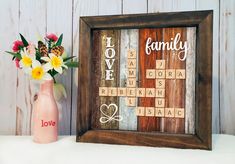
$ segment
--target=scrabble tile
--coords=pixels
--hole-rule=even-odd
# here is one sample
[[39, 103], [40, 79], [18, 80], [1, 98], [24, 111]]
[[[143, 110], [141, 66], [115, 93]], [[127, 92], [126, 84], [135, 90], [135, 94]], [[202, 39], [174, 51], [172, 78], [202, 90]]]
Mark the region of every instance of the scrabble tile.
[[158, 117], [164, 117], [164, 108], [155, 108], [155, 116]]
[[156, 88], [160, 89], [164, 89], [165, 87], [165, 80], [163, 79], [157, 79], [155, 80], [156, 84]]
[[176, 69], [176, 79], [185, 79], [185, 69]]
[[166, 79], [174, 79], [175, 77], [175, 69], [166, 69], [166, 74], [165, 72], [166, 76]]
[[146, 88], [146, 97], [155, 97], [155, 88]]
[[147, 69], [146, 72], [146, 78], [149, 79], [155, 79], [155, 73], [156, 73], [155, 69]]
[[184, 118], [184, 112], [185, 114], [184, 109], [185, 108], [175, 108], [175, 117], [178, 118]]
[[136, 77], [136, 69], [128, 69], [127, 72], [127, 77]]
[[165, 70], [156, 70], [156, 78], [159, 79], [164, 79], [165, 77]]
[[165, 60], [156, 60], [156, 69], [165, 69]]
[[128, 78], [126, 82], [126, 86], [129, 87], [136, 87], [136, 78]]
[[145, 107], [137, 107], [136, 110], [136, 115], [139, 116], [145, 116]]
[[127, 59], [127, 68], [136, 68], [136, 59]]
[[109, 87], [108, 90], [108, 96], [117, 96], [117, 88], [115, 87]]
[[162, 108], [165, 106], [165, 99], [163, 98], [155, 98], [155, 107]]
[[131, 97], [127, 97], [126, 100], [126, 105], [132, 107], [136, 106], [136, 98]]
[[117, 96], [126, 96], [126, 88], [118, 88], [118, 89], [117, 93], [118, 91]]
[[99, 87], [99, 96], [108, 96], [108, 87]]
[[174, 117], [174, 108], [165, 108], [165, 117]]
[[161, 97], [159, 98], [164, 97], [165, 97], [165, 89], [156, 89], [155, 92], [155, 97]]
[[131, 97], [135, 97], [136, 95], [136, 88], [127, 88], [127, 89], [126, 93], [127, 91], [126, 96]]
[[146, 107], [145, 110], [145, 116], [154, 116], [154, 107]]
[[128, 52], [128, 58], [136, 58], [136, 50], [134, 49], [129, 49]]
[[139, 97], [145, 97], [145, 88], [136, 88], [136, 96]]

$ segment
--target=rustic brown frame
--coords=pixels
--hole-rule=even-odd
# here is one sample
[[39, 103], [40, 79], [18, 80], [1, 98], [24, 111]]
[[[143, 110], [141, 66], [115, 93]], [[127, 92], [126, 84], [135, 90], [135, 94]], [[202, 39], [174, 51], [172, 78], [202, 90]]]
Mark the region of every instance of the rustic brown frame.
[[[136, 145], [151, 146], [168, 147], [185, 148], [204, 149], [211, 150], [212, 146], [211, 145], [212, 93], [212, 41], [213, 11], [193, 11], [191, 12], [180, 12], [162, 13], [146, 14], [128, 15], [106, 16], [82, 17], [80, 19], [80, 41], [79, 50], [80, 64], [78, 80], [78, 99], [77, 122], [77, 135], [76, 142], [82, 142], [107, 143], [112, 144], [119, 144]], [[97, 29], [115, 29], [140, 28], [163, 27], [188, 27], [191, 26], [197, 26], [196, 43], [196, 70], [195, 81], [196, 79], [195, 108], [196, 117], [195, 124], [195, 135], [155, 133], [147, 132], [138, 132], [115, 130], [92, 130], [91, 125], [91, 102], [88, 97], [92, 96], [91, 84], [91, 71], [92, 65], [91, 61], [92, 37], [92, 30]]]

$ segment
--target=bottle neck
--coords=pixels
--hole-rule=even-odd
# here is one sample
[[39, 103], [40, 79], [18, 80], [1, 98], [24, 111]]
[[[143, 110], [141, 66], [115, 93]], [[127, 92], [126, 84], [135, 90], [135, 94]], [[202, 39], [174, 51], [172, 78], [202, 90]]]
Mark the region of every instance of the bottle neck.
[[46, 80], [41, 84], [40, 85], [40, 91], [41, 93], [52, 94], [53, 92], [53, 87], [54, 81], [52, 80]]

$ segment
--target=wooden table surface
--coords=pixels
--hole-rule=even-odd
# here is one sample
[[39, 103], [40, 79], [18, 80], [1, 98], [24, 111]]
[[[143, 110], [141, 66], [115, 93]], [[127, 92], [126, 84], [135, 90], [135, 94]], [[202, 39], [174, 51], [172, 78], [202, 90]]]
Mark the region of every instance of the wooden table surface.
[[78, 143], [75, 142], [75, 136], [61, 136], [57, 142], [49, 144], [37, 144], [32, 141], [32, 136], [0, 136], [0, 164], [52, 164], [74, 164], [76, 163], [81, 164], [92, 163], [113, 164], [122, 163], [124, 164], [128, 162], [147, 163], [179, 164], [209, 163], [218, 164], [235, 164], [235, 136], [229, 135], [213, 135], [213, 151], [182, 149], [162, 148], [144, 147], [100, 144]]

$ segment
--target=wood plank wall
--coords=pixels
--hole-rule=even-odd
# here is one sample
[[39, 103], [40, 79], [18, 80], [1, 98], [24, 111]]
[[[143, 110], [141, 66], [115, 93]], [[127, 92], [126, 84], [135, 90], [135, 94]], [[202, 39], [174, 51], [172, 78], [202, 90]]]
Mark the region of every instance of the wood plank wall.
[[[38, 89], [36, 85], [23, 75], [21, 71], [16, 70], [9, 56], [5, 55], [4, 51], [9, 50], [14, 39], [18, 37], [17, 33], [21, 32], [23, 34], [33, 42], [41, 35], [42, 37], [46, 32], [64, 33], [64, 44], [66, 49], [70, 55], [78, 55], [79, 33], [79, 16], [96, 15], [128, 14], [179, 11], [204, 10], [214, 9], [213, 44], [213, 120], [213, 133], [218, 133], [235, 134], [235, 110], [234, 106], [235, 88], [235, 76], [234, 72], [235, 68], [235, 48], [234, 44], [235, 34], [234, 30], [235, 26], [235, 0], [138, 0], [134, 2], [133, 0], [42, 0], [38, 1], [24, 0], [8, 0], [6, 1], [0, 1], [0, 18], [1, 22], [0, 31], [0, 118], [0, 134], [23, 135], [30, 135], [32, 107], [34, 96]], [[65, 84], [68, 96], [67, 99], [58, 102], [62, 116], [59, 129], [61, 135], [75, 134], [76, 129], [77, 87], [77, 70], [73, 69], [72, 71], [68, 71], [66, 76], [57, 80]]]

